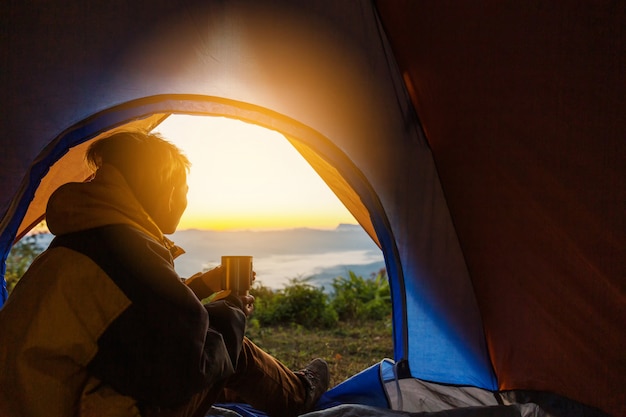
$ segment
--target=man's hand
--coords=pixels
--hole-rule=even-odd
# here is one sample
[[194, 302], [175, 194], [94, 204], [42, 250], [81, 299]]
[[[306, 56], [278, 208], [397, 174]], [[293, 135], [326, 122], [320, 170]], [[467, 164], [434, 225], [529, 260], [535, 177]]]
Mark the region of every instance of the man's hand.
[[[224, 270], [223, 266], [219, 266], [203, 273], [197, 273], [185, 281], [186, 285], [188, 285], [201, 300], [209, 296], [222, 290]], [[254, 309], [254, 297], [250, 294], [237, 296], [231, 293], [230, 297], [234, 296], [238, 298], [242, 305], [241, 309], [247, 317], [251, 315]], [[256, 272], [253, 271], [252, 278], [253, 282], [256, 278]]]
[[246, 316], [247, 317], [249, 317], [252, 313], [254, 309], [254, 303], [255, 299], [254, 296], [250, 295], [242, 295], [244, 296], [240, 296], [243, 306], [242, 310]]

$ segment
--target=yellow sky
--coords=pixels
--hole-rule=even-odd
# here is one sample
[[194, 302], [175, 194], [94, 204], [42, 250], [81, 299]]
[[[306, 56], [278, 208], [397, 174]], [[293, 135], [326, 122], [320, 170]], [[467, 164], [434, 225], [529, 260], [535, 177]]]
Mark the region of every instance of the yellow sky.
[[192, 163], [189, 179], [188, 208], [179, 225], [179, 230], [193, 228], [219, 230], [269, 230], [302, 227], [322, 228], [327, 229], [336, 227], [340, 223], [357, 224], [354, 218], [310, 166], [281, 134], [258, 126], [226, 118], [191, 116], [171, 116], [155, 130], [182, 149]]

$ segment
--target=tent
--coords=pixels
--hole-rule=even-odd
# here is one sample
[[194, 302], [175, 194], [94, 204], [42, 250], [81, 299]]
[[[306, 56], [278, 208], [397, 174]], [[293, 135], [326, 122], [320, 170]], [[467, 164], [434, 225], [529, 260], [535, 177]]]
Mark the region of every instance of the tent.
[[[85, 145], [101, 134], [130, 125], [152, 128], [171, 114], [225, 115], [280, 131], [300, 151], [382, 249], [392, 289], [395, 363], [378, 366], [383, 375], [391, 368], [396, 383], [409, 380], [504, 393], [549, 393], [615, 415], [626, 415], [626, 84], [626, 4], [616, 1], [518, 2], [514, 1], [302, 0], [152, 0], [91, 2], [30, 0], [1, 2], [0, 122], [2, 147], [0, 171], [0, 252], [4, 261], [11, 245], [44, 215], [46, 198], [61, 183], [86, 179], [77, 166]], [[369, 378], [356, 378], [347, 391], [365, 390]]]

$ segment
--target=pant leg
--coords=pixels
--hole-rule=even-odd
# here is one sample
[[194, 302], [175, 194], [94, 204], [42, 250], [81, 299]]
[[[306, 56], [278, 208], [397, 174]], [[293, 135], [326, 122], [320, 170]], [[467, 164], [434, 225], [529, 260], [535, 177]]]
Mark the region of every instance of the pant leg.
[[302, 379], [272, 356], [262, 350], [247, 338], [244, 338], [242, 349], [234, 375], [227, 380], [225, 387], [225, 394], [232, 399], [233, 393], [244, 402], [249, 404], [273, 417], [292, 417], [301, 413], [306, 399], [306, 393], [305, 384]]
[[304, 412], [303, 408], [306, 397], [305, 383], [292, 371], [272, 356], [265, 352], [245, 336], [234, 375], [227, 379], [224, 386], [211, 386], [195, 394], [186, 404], [173, 410], [143, 410], [143, 417], [204, 417], [215, 402], [244, 402], [265, 413], [272, 417], [294, 417]]

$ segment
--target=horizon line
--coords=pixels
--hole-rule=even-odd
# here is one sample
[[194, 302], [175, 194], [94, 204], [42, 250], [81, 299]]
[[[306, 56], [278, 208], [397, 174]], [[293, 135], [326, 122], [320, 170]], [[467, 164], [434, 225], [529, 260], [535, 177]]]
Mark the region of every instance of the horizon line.
[[340, 223], [333, 227], [309, 226], [280, 227], [274, 228], [251, 227], [245, 228], [214, 229], [210, 228], [194, 227], [189, 227], [178, 229], [174, 233], [186, 231], [195, 231], [218, 232], [277, 232], [299, 230], [310, 230], [333, 231], [338, 229], [343, 226], [350, 226], [362, 228], [361, 224], [355, 223]]

